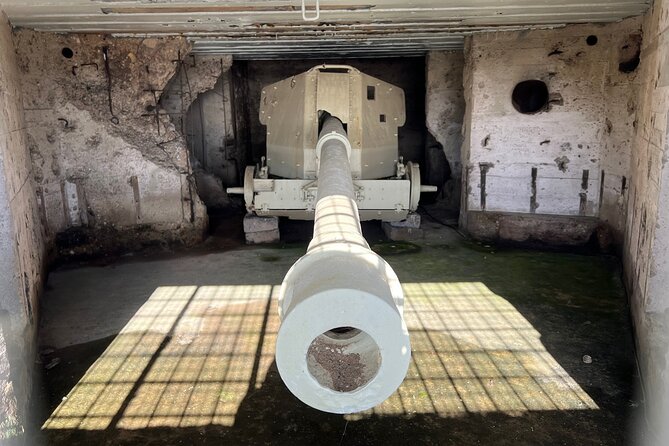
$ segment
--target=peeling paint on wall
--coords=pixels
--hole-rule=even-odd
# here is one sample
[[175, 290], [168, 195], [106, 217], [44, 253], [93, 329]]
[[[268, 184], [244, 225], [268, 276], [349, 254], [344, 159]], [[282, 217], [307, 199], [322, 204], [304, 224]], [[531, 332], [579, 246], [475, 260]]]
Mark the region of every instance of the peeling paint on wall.
[[570, 160], [568, 157], [563, 155], [564, 156], [556, 157], [554, 161], [556, 165], [561, 172], [566, 172], [569, 164]]
[[[158, 102], [168, 82], [182, 65], [190, 46], [183, 38], [113, 38], [101, 35], [59, 35], [19, 29], [15, 36], [33, 167], [42, 198], [42, 210], [49, 240], [73, 242], [77, 237], [55, 237], [60, 233], [77, 227], [86, 233], [85, 253], [108, 249], [121, 249], [125, 243], [134, 244], [147, 240], [188, 243], [201, 239], [206, 223], [206, 211], [197, 194], [185, 140]], [[66, 246], [65, 254], [78, 250], [77, 246]], [[60, 184], [66, 184], [66, 194], [62, 193]], [[84, 204], [85, 209], [73, 209]]]

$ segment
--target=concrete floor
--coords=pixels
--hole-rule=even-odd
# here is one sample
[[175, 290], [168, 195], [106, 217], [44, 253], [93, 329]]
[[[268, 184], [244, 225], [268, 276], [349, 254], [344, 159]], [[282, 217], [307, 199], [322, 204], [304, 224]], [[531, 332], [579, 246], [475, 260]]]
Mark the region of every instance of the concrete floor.
[[407, 379], [388, 401], [365, 413], [343, 416], [321, 413], [302, 404], [287, 391], [278, 375], [273, 357], [278, 321], [275, 296], [285, 272], [304, 251], [309, 224], [291, 223], [281, 229], [286, 242], [276, 246], [248, 247], [241, 244], [240, 222], [233, 219], [222, 226], [225, 237], [213, 236], [204, 246], [191, 252], [150, 257], [135, 255], [105, 264], [67, 265], [51, 273], [43, 303], [41, 342], [45, 371], [43, 385], [45, 407], [35, 439], [58, 445], [117, 444], [291, 444], [353, 445], [390, 444], [546, 444], [615, 445], [629, 442], [638, 404], [633, 393], [636, 373], [628, 313], [617, 259], [605, 256], [495, 248], [463, 240], [453, 230], [427, 221], [426, 238], [413, 244], [384, 240], [377, 224], [365, 225], [369, 243], [393, 266], [404, 286], [407, 301], [405, 316], [411, 333], [413, 358]]

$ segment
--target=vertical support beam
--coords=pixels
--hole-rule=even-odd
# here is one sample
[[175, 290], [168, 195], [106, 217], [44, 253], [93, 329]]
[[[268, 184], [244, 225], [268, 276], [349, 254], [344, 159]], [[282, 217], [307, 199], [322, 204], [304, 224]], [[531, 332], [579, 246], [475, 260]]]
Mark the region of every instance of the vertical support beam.
[[133, 198], [135, 206], [136, 221], [139, 223], [141, 222], [141, 210], [140, 193], [138, 179], [137, 175], [133, 175], [130, 179], [130, 184], [132, 188], [133, 192]]
[[487, 173], [489, 169], [489, 165], [484, 163], [479, 164], [480, 172], [480, 206], [482, 211], [486, 211], [486, 189]]
[[579, 208], [579, 215], [585, 216], [587, 212], [587, 200], [589, 180], [589, 170], [584, 169], [582, 174], [581, 187], [581, 191], [579, 194], [580, 199]]
[[530, 213], [536, 213], [537, 205], [537, 175], [538, 171], [536, 167], [533, 167], [531, 171], [531, 186], [530, 209]]

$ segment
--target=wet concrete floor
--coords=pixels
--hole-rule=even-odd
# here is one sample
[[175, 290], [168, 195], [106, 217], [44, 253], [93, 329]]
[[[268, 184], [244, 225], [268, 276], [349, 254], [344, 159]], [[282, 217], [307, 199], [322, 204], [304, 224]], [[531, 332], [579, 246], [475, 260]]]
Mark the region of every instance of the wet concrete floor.
[[365, 234], [372, 247], [390, 263], [402, 281], [406, 297], [405, 316], [412, 338], [412, 364], [403, 386], [383, 404], [365, 413], [341, 416], [323, 413], [307, 407], [289, 393], [279, 377], [272, 354], [279, 324], [276, 305], [277, 288], [289, 267], [305, 251], [310, 225], [290, 222], [282, 227], [283, 243], [274, 246], [244, 247], [237, 220], [230, 220], [201, 248], [182, 253], [136, 254], [111, 261], [64, 265], [51, 273], [43, 301], [41, 335], [43, 407], [33, 441], [59, 445], [267, 444], [372, 445], [414, 444], [419, 445], [614, 445], [631, 443], [639, 402], [635, 394], [636, 372], [628, 311], [617, 258], [607, 256], [500, 248], [464, 240], [451, 229], [425, 220], [426, 238], [412, 243], [386, 241], [377, 224], [365, 224]]

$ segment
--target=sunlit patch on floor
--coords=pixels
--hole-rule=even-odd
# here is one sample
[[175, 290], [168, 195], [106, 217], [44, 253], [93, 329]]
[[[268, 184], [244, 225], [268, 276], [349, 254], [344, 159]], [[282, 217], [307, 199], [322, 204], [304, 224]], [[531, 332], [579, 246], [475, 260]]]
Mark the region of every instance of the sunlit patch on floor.
[[[131, 430], [152, 427], [188, 427], [211, 425], [233, 426], [238, 409], [250, 390], [262, 388], [273, 360], [275, 341], [279, 323], [276, 308], [277, 285], [242, 286], [179, 286], [158, 288], [43, 425], [43, 429], [100, 430], [114, 428]], [[598, 409], [597, 405], [553, 358], [540, 341], [541, 334], [506, 300], [492, 292], [483, 283], [407, 283], [404, 287], [406, 297], [405, 316], [411, 335], [413, 360], [405, 382], [386, 402], [367, 412], [348, 416], [354, 420], [372, 415], [428, 413], [444, 416], [461, 416], [467, 413], [502, 412], [513, 415], [528, 411]]]
[[232, 425], [238, 408], [249, 388], [249, 383], [265, 377], [256, 375], [261, 368], [265, 374], [273, 358], [268, 345], [263, 349], [265, 355], [259, 357], [257, 349], [263, 347], [262, 338], [268, 342], [275, 337], [277, 326], [268, 324], [270, 298], [275, 286], [180, 286], [158, 288], [64, 400], [42, 427], [48, 429], [105, 429], [111, 427], [126, 429], [166, 426], [183, 427], [213, 424]]
[[437, 413], [443, 416], [455, 416], [470, 412], [502, 412], [512, 415], [527, 411], [599, 409], [597, 405], [549, 353], [540, 340], [541, 335], [508, 301], [490, 291], [483, 283], [411, 283], [403, 285], [406, 299], [404, 314], [411, 336], [413, 358], [407, 377], [399, 390], [384, 403], [365, 413], [352, 415], [349, 419], [357, 419], [373, 414]]

